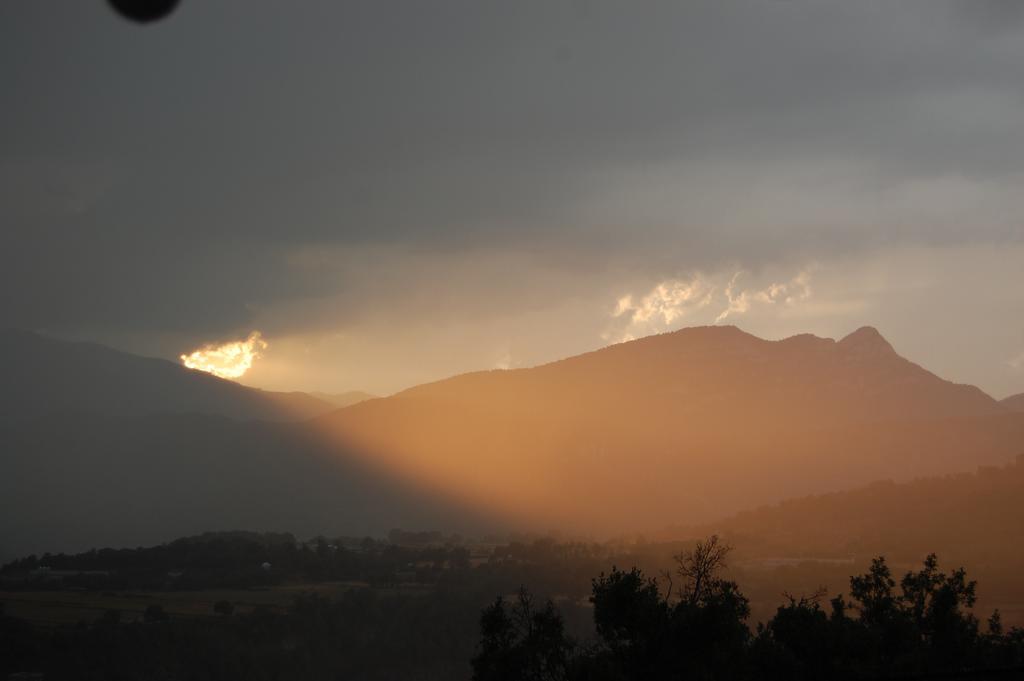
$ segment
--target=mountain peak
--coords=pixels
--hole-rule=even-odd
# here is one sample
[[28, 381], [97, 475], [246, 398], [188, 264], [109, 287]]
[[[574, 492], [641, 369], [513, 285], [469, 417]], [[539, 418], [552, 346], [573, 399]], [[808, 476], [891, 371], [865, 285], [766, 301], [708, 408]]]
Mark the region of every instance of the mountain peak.
[[871, 326], [863, 326], [840, 340], [839, 347], [851, 351], [860, 353], [883, 354], [895, 354], [895, 351], [889, 342], [881, 335], [877, 329]]

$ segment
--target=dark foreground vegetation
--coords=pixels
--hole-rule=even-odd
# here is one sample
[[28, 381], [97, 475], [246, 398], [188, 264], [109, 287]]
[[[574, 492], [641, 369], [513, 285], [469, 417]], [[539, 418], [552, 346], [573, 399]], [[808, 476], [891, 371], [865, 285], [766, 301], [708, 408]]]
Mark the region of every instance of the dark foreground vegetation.
[[[7, 612], [0, 610], [0, 679], [28, 671], [50, 679], [476, 679], [483, 681], [506, 679], [828, 679], [939, 678], [951, 674], [1019, 676], [1024, 665], [1024, 630], [1002, 626], [998, 612], [981, 623], [971, 612], [978, 586], [961, 570], [941, 572], [934, 555], [899, 579], [882, 557], [874, 560], [865, 574], [849, 578], [849, 592], [827, 599], [823, 593], [784, 596], [782, 605], [760, 625], [752, 623], [750, 601], [722, 571], [730, 550], [716, 539], [682, 546], [654, 580], [639, 568], [620, 570], [608, 566], [650, 564], [635, 550], [543, 540], [492, 545], [468, 544], [439, 534], [394, 532], [388, 540], [337, 538], [297, 542], [291, 535], [211, 534], [144, 549], [112, 550], [24, 558], [0, 568], [0, 604], [8, 594]], [[15, 615], [16, 598], [37, 593], [68, 602], [83, 598], [122, 603], [135, 598], [137, 609], [107, 608], [68, 624], [40, 624]], [[209, 594], [203, 611], [176, 612], [159, 604], [180, 591]]]
[[481, 616], [482, 639], [473, 666], [476, 681], [500, 681], [518, 679], [852, 679], [969, 677], [995, 674], [1024, 675], [1024, 629], [1003, 630], [998, 610], [991, 615], [984, 630], [969, 609], [974, 606], [976, 587], [962, 569], [942, 573], [934, 554], [928, 556], [920, 570], [907, 573], [897, 584], [883, 557], [873, 560], [868, 573], [850, 578], [850, 600], [839, 594], [823, 608], [820, 594], [798, 597], [789, 595], [771, 619], [751, 632], [747, 625], [749, 607], [737, 584], [717, 576], [730, 549], [713, 537], [688, 553], [678, 555], [675, 574], [665, 574], [665, 585], [637, 570], [613, 570], [594, 579], [591, 598], [597, 641], [579, 645], [565, 634], [562, 618], [551, 601], [538, 608], [525, 589], [510, 603], [500, 597]]
[[[477, 613], [498, 594], [514, 592], [524, 582], [544, 594], [573, 594], [562, 609], [571, 631], [584, 636], [590, 619], [580, 588], [609, 561], [612, 549], [596, 545], [562, 544], [550, 540], [473, 544], [437, 533], [393, 531], [386, 540], [350, 537], [317, 538], [300, 542], [290, 534], [212, 533], [145, 548], [96, 550], [77, 554], [47, 554], [15, 560], [0, 568], [0, 679], [22, 672], [42, 673], [46, 679], [467, 679], [478, 636]], [[52, 617], [55, 606], [67, 606], [74, 618]], [[173, 610], [182, 593], [191, 607]]]

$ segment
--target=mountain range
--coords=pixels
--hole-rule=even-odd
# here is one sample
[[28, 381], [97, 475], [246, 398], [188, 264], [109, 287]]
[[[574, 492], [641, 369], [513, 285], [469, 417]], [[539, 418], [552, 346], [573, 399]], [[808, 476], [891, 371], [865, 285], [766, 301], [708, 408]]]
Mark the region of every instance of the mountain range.
[[64, 342], [18, 331], [0, 334], [0, 370], [6, 378], [0, 390], [2, 460], [0, 464], [0, 545], [8, 554], [146, 543], [213, 529], [287, 530], [297, 533], [380, 534], [393, 527], [469, 532], [502, 529], [560, 530], [596, 536], [706, 522], [786, 498], [848, 489], [880, 479], [907, 480], [1005, 464], [1024, 448], [1024, 415], [971, 386], [950, 383], [901, 357], [875, 329], [865, 327], [838, 341], [805, 334], [771, 342], [725, 326], [692, 328], [624, 343], [534, 368], [470, 373], [336, 409], [329, 396], [254, 390], [161, 360], [132, 356], [92, 344]]
[[118, 416], [163, 413], [196, 413], [215, 414], [237, 419], [294, 420], [309, 418], [371, 397], [365, 393], [354, 392], [338, 395], [267, 391], [251, 388], [165, 360], [134, 355], [93, 343], [60, 341], [30, 332], [4, 329], [0, 331], [0, 361], [5, 379], [0, 391], [0, 420], [16, 420], [63, 412], [75, 412]]
[[733, 327], [699, 327], [640, 339], [534, 368], [466, 374], [318, 417], [315, 423], [337, 441], [348, 443], [382, 468], [461, 499], [508, 514], [535, 527], [560, 527], [586, 533], [612, 533], [670, 523], [680, 517], [711, 519], [745, 507], [797, 495], [847, 488], [877, 479], [948, 473], [1008, 461], [1024, 447], [1024, 418], [975, 387], [948, 382], [900, 356], [874, 328], [863, 328], [838, 341], [806, 335], [768, 342]]

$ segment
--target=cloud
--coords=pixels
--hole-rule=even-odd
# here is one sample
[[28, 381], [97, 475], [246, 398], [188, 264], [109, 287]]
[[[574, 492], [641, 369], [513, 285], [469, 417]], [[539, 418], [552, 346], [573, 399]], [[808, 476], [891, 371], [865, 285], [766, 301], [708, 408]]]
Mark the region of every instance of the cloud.
[[768, 307], [792, 309], [811, 298], [811, 274], [816, 266], [808, 266], [789, 279], [741, 289], [739, 283], [742, 278], [751, 276], [743, 270], [720, 273], [710, 276], [698, 272], [687, 278], [674, 278], [659, 282], [644, 295], [625, 294], [618, 299], [610, 317], [614, 320], [612, 327], [601, 334], [604, 340], [628, 341], [640, 336], [667, 331], [683, 325], [714, 324], [746, 314], [756, 307]]
[[770, 284], [766, 287], [759, 289], [745, 289], [737, 292], [736, 287], [738, 279], [745, 273], [737, 272], [731, 279], [725, 290], [725, 296], [729, 305], [714, 319], [716, 324], [732, 316], [741, 315], [749, 311], [752, 305], [759, 304], [793, 306], [811, 297], [810, 278], [810, 269], [802, 271], [788, 282]]
[[268, 343], [263, 340], [259, 331], [253, 331], [246, 339], [217, 344], [208, 344], [188, 354], [181, 354], [180, 359], [186, 367], [210, 373], [222, 378], [232, 379], [242, 377], [252, 366], [254, 361], [261, 356], [262, 351], [268, 348]]
[[635, 303], [632, 295], [626, 295], [619, 299], [612, 317], [619, 317], [629, 314], [632, 323], [642, 324], [647, 323], [670, 325], [677, 320], [686, 316], [691, 310], [699, 309], [708, 305], [714, 292], [714, 286], [705, 281], [699, 273], [689, 280], [672, 279], [661, 282]]
[[[126, 350], [175, 358], [208, 338], [242, 338], [255, 327], [274, 338], [274, 350], [244, 375], [256, 385], [389, 390], [496, 363], [507, 340], [519, 367], [593, 348], [601, 336], [617, 340], [722, 318], [765, 336], [806, 331], [834, 336], [866, 322], [903, 332], [897, 344], [929, 363], [1003, 391], [1021, 376], [1005, 363], [1020, 350], [1022, 241], [1024, 124], [1019, 72], [1024, 53], [1022, 10], [1012, 0], [951, 3], [694, 2], [645, 4], [642, 10], [606, 0], [584, 3], [316, 3], [298, 13], [284, 3], [205, 2], [153, 40], [141, 42], [89, 3], [65, 3], [66, 21], [55, 22], [42, 3], [20, 3], [0, 25], [0, 41], [20, 57], [0, 65], [11, 87], [0, 91], [5, 118], [0, 176], [0, 303], [4, 324], [110, 343]], [[811, 260], [826, 264], [800, 301], [800, 282], [780, 292]], [[341, 330], [350, 336], [306, 359], [303, 342]], [[225, 58], [222, 36], [229, 32], [246, 60]], [[934, 329], [957, 342], [942, 356]]]
[[[1018, 10], [999, 3], [743, 3], [700, 2], [645, 5], [643, 11], [614, 2], [483, 4], [323, 3], [308, 11], [237, 0], [200, 8], [167, 42], [140, 43], [88, 3], [64, 9], [68, 21], [58, 23], [35, 3], [21, 3], [0, 26], [0, 40], [20, 57], [3, 65], [7, 81], [21, 85], [0, 91], [5, 157], [0, 166], [0, 307], [8, 325], [77, 331], [88, 325], [139, 335], [181, 332], [214, 338], [256, 326], [251, 310], [284, 302], [351, 294], [338, 316], [354, 314], [378, 281], [342, 281], [332, 291], [296, 274], [285, 259], [298, 248], [352, 250], [375, 244], [476, 252], [522, 246], [571, 258], [583, 248], [601, 251], [595, 269], [649, 263], [644, 279], [682, 271], [713, 271], [730, 257], [756, 268], [791, 257], [823, 260], [888, 244], [983, 243], [1017, 240], [1024, 127], [1018, 69], [1024, 54]], [[244, 63], [224, 58], [221, 36], [240, 21], [267, 29], [238, 33]], [[150, 77], [138, 81], [130, 65], [140, 61], [152, 65]], [[82, 112], [72, 127], [60, 118], [61, 111]], [[69, 59], [53, 60], [51, 44], [61, 44]]]
[[[1019, 272], [1024, 271], [1024, 246], [1005, 245], [967, 250], [949, 247], [886, 249], [865, 257], [858, 253], [841, 258], [793, 257], [764, 266], [736, 256], [722, 265], [692, 267], [686, 262], [664, 265], [639, 259], [633, 267], [609, 267], [607, 261], [581, 262], [583, 253], [568, 263], [550, 254], [475, 251], [470, 259], [457, 252], [400, 253], [390, 250], [337, 251], [314, 268], [324, 276], [335, 274], [346, 293], [256, 307], [252, 322], [225, 333], [175, 337], [150, 354], [177, 358], [182, 348], [198, 347], [205, 338], [242, 338], [255, 327], [271, 338], [273, 347], [239, 380], [265, 389], [342, 391], [355, 388], [386, 395], [413, 385], [503, 364], [508, 349], [512, 368], [538, 365], [620, 341], [688, 326], [711, 324], [730, 304], [724, 290], [739, 270], [732, 294], [770, 290], [772, 284], [789, 283], [808, 270], [810, 296], [786, 304], [784, 296], [771, 305], [754, 299], [746, 313], [732, 313], [725, 321], [763, 338], [780, 339], [804, 332], [836, 339], [865, 324], [877, 326], [901, 354], [954, 381], [977, 384], [992, 394], [1020, 393], [1022, 371], [1012, 371], [1006, 361], [1022, 352], [1019, 321], [1024, 313], [1024, 292], [1019, 285]], [[708, 305], [696, 308], [700, 295], [669, 309], [670, 324], [662, 312], [635, 314], [661, 283], [667, 292], [694, 285], [716, 288]], [[654, 311], [662, 300], [685, 297], [657, 294], [648, 307]], [[130, 351], [133, 345], [99, 338]]]

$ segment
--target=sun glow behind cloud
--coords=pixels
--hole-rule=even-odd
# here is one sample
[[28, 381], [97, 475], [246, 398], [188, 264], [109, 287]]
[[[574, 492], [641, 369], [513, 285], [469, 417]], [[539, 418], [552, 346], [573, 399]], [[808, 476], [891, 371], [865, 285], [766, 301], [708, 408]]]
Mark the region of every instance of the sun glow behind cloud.
[[186, 367], [210, 373], [222, 378], [231, 379], [242, 377], [251, 367], [253, 363], [268, 346], [258, 331], [253, 331], [246, 339], [217, 344], [208, 344], [188, 354], [181, 354], [180, 359]]

